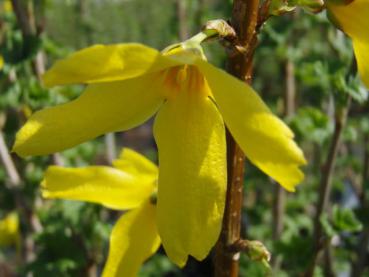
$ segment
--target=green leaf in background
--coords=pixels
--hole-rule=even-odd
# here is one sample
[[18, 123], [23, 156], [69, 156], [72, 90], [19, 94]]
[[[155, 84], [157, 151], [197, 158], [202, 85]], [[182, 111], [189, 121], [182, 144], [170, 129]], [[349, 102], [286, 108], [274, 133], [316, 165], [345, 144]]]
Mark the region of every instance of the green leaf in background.
[[363, 226], [362, 226], [361, 222], [357, 219], [354, 213], [351, 209], [345, 208], [341, 208], [337, 205], [334, 205], [332, 211], [332, 220], [335, 227], [337, 231], [355, 232], [360, 231], [361, 231]]
[[324, 213], [320, 218], [320, 222], [323, 228], [324, 233], [330, 238], [331, 238], [337, 234], [337, 232], [334, 227], [330, 221], [328, 216], [327, 213]]
[[313, 107], [306, 107], [298, 110], [298, 112], [292, 119], [290, 125], [295, 132], [297, 137], [302, 137], [307, 140], [317, 143], [321, 145], [328, 139], [331, 133], [331, 129], [328, 116], [320, 110]]

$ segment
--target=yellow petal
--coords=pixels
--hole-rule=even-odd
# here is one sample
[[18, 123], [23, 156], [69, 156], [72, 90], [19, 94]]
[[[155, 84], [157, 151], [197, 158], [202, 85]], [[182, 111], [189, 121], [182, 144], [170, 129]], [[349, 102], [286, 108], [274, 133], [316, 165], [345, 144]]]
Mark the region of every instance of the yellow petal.
[[52, 68], [46, 72], [43, 78], [45, 86], [49, 87], [64, 84], [87, 83], [108, 82], [127, 79], [137, 77], [151, 72], [155, 72], [179, 64], [172, 59], [165, 57], [155, 49], [136, 43], [128, 43], [126, 44], [104, 45], [96, 45], [79, 51], [62, 60], [56, 62]]
[[362, 79], [366, 86], [369, 88], [369, 27], [369, 0], [355, 0], [348, 5], [335, 5], [332, 1], [328, 3], [328, 8], [344, 32], [348, 34], [353, 40], [354, 51], [357, 61], [359, 72]]
[[0, 54], [0, 70], [3, 68], [4, 64], [4, 60], [2, 56]]
[[144, 122], [156, 112], [163, 100], [159, 92], [160, 88], [156, 87], [158, 75], [146, 75], [145, 76], [124, 81], [90, 85], [82, 95], [77, 99], [68, 103], [45, 109], [35, 113], [17, 134], [13, 151], [21, 156], [34, 155], [42, 155], [60, 151], [74, 146], [108, 132], [121, 131], [134, 127]]
[[200, 260], [205, 258], [217, 240], [220, 232], [225, 201], [226, 185], [226, 149], [224, 124], [220, 115], [213, 102], [208, 97], [208, 92], [204, 90], [204, 83], [193, 79], [199, 76], [189, 76], [189, 83], [196, 84], [188, 90], [183, 89], [174, 94], [161, 108], [156, 118], [154, 128], [154, 135], [157, 143], [159, 155], [158, 219], [158, 228], [166, 253], [173, 262], [183, 267], [189, 254]]
[[160, 245], [160, 239], [157, 231], [156, 222], [156, 213], [155, 206], [147, 202], [140, 207], [125, 214], [120, 218], [114, 227], [110, 239], [110, 247], [108, 259], [102, 275], [104, 277], [136, 277], [139, 270], [144, 261], [155, 253]]
[[158, 178], [158, 170], [157, 166], [144, 156], [133, 150], [128, 148], [124, 148], [121, 153], [118, 159], [113, 162], [114, 167], [129, 173], [136, 174], [152, 176], [154, 178]]
[[130, 174], [114, 168], [102, 166], [93, 166], [82, 168], [66, 168], [55, 166], [50, 166], [45, 173], [44, 179], [41, 184], [43, 197], [48, 198], [59, 198], [64, 199], [86, 201], [101, 204], [111, 208], [124, 210], [136, 207], [142, 203], [146, 199], [150, 196], [154, 189], [154, 179], [148, 180], [145, 175], [143, 179], [139, 176]]
[[290, 191], [294, 191], [294, 187], [303, 180], [304, 175], [298, 167], [306, 163], [302, 152], [298, 147], [293, 140], [293, 134], [287, 126], [280, 120], [272, 114], [257, 94], [252, 88], [223, 71], [205, 62], [198, 61], [198, 66], [205, 75], [213, 95], [226, 124], [230, 131], [245, 153], [248, 158], [258, 167], [281, 184], [286, 189]]
[[13, 9], [12, 4], [10, 0], [5, 0], [3, 3], [3, 7], [2, 7], [4, 12], [7, 13], [9, 13], [13, 11]]
[[[358, 39], [353, 39], [353, 45], [356, 58], [358, 67], [359, 74], [363, 82], [368, 89], [369, 87], [369, 41], [366, 41]], [[368, 31], [369, 33], [369, 29], [368, 27]], [[369, 19], [369, 14], [368, 17]]]
[[13, 212], [9, 214], [4, 218], [5, 219], [0, 220], [0, 246], [10, 246], [18, 243], [19, 235], [19, 219], [17, 213]]

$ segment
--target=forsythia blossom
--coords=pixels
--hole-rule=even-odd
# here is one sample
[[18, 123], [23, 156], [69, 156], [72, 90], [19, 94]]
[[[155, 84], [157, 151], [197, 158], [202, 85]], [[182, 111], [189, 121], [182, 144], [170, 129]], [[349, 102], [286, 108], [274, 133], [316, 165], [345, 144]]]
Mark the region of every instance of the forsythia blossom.
[[100, 204], [114, 209], [125, 210], [130, 210], [122, 215], [113, 228], [110, 239], [110, 248], [108, 258], [102, 276], [107, 277], [119, 276], [130, 277], [136, 276], [143, 262], [157, 251], [160, 243], [156, 222], [156, 210], [155, 197], [157, 186], [158, 170], [156, 166], [144, 157], [130, 149], [124, 149], [118, 159], [112, 163], [114, 167], [100, 166], [93, 166], [82, 168], [66, 168], [55, 166], [49, 167], [42, 182], [42, 193], [44, 197], [86, 201]]
[[327, 2], [327, 7], [334, 19], [334, 20], [339, 26], [352, 40], [354, 50], [357, 61], [358, 69], [360, 75], [367, 88], [369, 88], [369, 0], [360, 0], [348, 1], [352, 3], [345, 4], [344, 0], [340, 3], [336, 0], [331, 0]]
[[20, 239], [19, 220], [18, 216], [16, 212], [11, 212], [13, 213], [10, 213], [4, 218], [0, 220], [0, 247], [4, 246], [8, 246], [15, 245], [18, 249], [19, 250]]
[[3, 56], [0, 55], [0, 69], [1, 71], [4, 65], [4, 61]]
[[304, 177], [298, 166], [305, 164], [304, 156], [293, 140], [293, 133], [283, 122], [273, 115], [254, 90], [241, 81], [206, 62], [200, 46], [191, 44], [191, 40], [160, 52], [140, 44], [96, 45], [80, 51], [56, 63], [44, 76], [44, 85], [49, 86], [83, 83], [88, 85], [84, 93], [77, 99], [68, 103], [36, 112], [19, 132], [13, 150], [21, 156], [46, 154], [66, 149], [109, 132], [126, 130], [143, 123], [157, 112], [154, 127], [154, 135], [158, 147], [159, 171], [157, 212], [159, 233], [168, 257], [182, 267], [190, 254], [201, 261], [206, 257], [219, 236], [225, 203], [226, 185], [226, 153], [225, 124], [249, 159], [262, 170], [291, 192]]
[[0, 11], [5, 13], [9, 13], [13, 11], [12, 4], [10, 0], [4, 0], [1, 6], [0, 7]]

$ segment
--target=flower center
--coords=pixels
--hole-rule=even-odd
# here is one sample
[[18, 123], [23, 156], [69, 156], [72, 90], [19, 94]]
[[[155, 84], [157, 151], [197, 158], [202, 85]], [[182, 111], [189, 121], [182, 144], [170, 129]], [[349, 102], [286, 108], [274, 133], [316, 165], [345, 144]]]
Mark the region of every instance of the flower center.
[[186, 93], [195, 92], [199, 93], [204, 91], [205, 80], [203, 76], [195, 66], [189, 65], [182, 65], [171, 68], [167, 69], [164, 74], [165, 75], [164, 80], [164, 85], [166, 89], [166, 97], [172, 97], [182, 92]]

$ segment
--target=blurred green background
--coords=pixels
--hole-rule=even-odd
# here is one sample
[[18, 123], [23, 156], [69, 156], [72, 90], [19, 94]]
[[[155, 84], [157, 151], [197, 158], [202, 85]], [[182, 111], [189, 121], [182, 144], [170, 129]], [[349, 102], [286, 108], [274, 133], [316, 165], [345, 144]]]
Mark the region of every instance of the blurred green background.
[[[83, 86], [60, 87], [48, 90], [39, 83], [40, 74], [57, 59], [64, 57], [73, 51], [97, 43], [139, 42], [160, 49], [196, 34], [207, 20], [218, 18], [229, 19], [233, 2], [229, 0], [33, 0], [21, 1], [31, 28], [27, 30], [19, 21], [9, 1], [0, 0], [0, 53], [4, 60], [4, 66], [0, 73], [0, 141], [2, 160], [0, 167], [0, 219], [16, 212], [19, 218], [19, 227], [5, 239], [1, 238], [9, 223], [0, 224], [0, 276], [99, 276], [107, 255], [110, 230], [119, 214], [97, 205], [63, 200], [45, 200], [40, 198], [39, 184], [47, 165], [54, 164], [69, 166], [83, 166], [95, 164], [109, 164], [119, 153], [121, 147], [130, 147], [140, 151], [156, 162], [156, 150], [151, 128], [152, 122], [123, 133], [110, 134], [55, 155], [22, 159], [13, 154], [9, 154], [16, 132], [34, 110], [72, 100], [81, 93]], [[352, 70], [354, 63], [350, 41], [329, 23], [325, 13], [315, 15], [300, 8], [285, 16], [270, 18], [261, 31], [254, 63], [254, 86], [271, 109], [291, 126], [308, 160], [308, 164], [304, 169], [306, 179], [293, 194], [283, 192], [278, 185], [248, 162], [246, 166], [243, 229], [244, 238], [263, 241], [272, 254], [272, 276], [300, 276], [309, 266], [312, 254], [313, 219], [319, 194], [318, 188], [327, 171], [325, 166], [334, 135], [338, 132], [336, 123], [342, 123], [342, 142], [339, 146], [332, 177], [332, 192], [329, 198], [329, 206], [321, 218], [325, 235], [330, 241], [315, 272], [315, 276], [329, 276], [329, 271], [336, 276], [369, 276], [369, 175], [369, 125], [367, 93]], [[143, 266], [139, 276], [212, 276], [212, 256], [202, 262], [191, 260], [184, 269], [177, 268], [167, 259], [162, 249]], [[241, 276], [266, 276], [267, 270], [261, 263], [250, 261], [246, 255], [241, 254]], [[209, 61], [221, 67], [226, 66], [226, 53], [220, 45], [214, 42], [206, 44], [205, 49]], [[4, 157], [11, 158], [10, 163], [15, 165], [12, 175], [5, 163]], [[347, 121], [341, 116], [348, 109]]]

